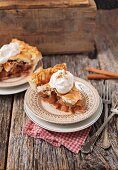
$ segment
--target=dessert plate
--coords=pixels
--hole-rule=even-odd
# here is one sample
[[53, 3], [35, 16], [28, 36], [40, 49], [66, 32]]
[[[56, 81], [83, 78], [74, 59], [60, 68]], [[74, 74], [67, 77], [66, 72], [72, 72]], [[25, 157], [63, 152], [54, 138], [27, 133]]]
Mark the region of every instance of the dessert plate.
[[[28, 82], [29, 75], [27, 76], [23, 76], [15, 78], [11, 78], [7, 80], [0, 81], [0, 88], [13, 87], [17, 86], [22, 85]], [[42, 65], [42, 61], [39, 61], [39, 62], [35, 70], [38, 68], [42, 67], [43, 63]]]
[[80, 90], [80, 91], [84, 97], [86, 102], [86, 111], [83, 113], [78, 112], [73, 114], [68, 112], [63, 112], [56, 109], [51, 105], [41, 100], [37, 92], [33, 90], [30, 87], [27, 91], [25, 95], [25, 101], [26, 105], [31, 112], [33, 112], [36, 117], [49, 122], [61, 124], [69, 124], [78, 122], [86, 119], [91, 116], [95, 113], [99, 106], [100, 99], [97, 91], [91, 84], [84, 80], [79, 78], [75, 77], [75, 85], [78, 90]]
[[101, 115], [103, 107], [101, 98], [100, 100], [99, 106], [98, 108], [94, 114], [85, 120], [81, 121], [81, 122], [65, 125], [58, 124], [52, 123], [42, 120], [36, 116], [35, 115], [35, 114], [31, 112], [29, 108], [27, 107], [25, 103], [24, 104], [24, 109], [28, 117], [35, 123], [41, 127], [48, 130], [56, 132], [61, 132], [65, 133], [70, 132], [74, 132], [82, 130], [90, 126], [96, 122]]
[[6, 95], [15, 94], [26, 90], [27, 88], [28, 90], [29, 84], [27, 83], [19, 86], [18, 86], [6, 88], [0, 88], [0, 95]]
[[28, 77], [22, 76], [21, 77], [15, 78], [11, 78], [7, 80], [0, 81], [0, 88], [13, 87], [18, 86], [24, 84], [28, 82]]

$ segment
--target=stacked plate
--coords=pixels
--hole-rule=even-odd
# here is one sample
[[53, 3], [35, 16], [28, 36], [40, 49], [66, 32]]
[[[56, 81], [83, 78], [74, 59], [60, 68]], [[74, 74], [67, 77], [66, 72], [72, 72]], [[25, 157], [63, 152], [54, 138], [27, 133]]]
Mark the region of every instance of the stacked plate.
[[89, 83], [82, 79], [75, 77], [75, 85], [78, 90], [81, 91], [81, 92], [85, 99], [86, 103], [86, 112], [84, 113], [75, 113], [63, 112], [54, 108], [55, 107], [41, 100], [37, 92], [28, 87], [28, 89], [25, 95], [24, 106], [25, 111], [27, 115], [33, 122], [37, 124], [41, 127], [45, 128], [45, 129], [57, 132], [73, 132], [81, 130], [86, 128], [90, 126], [97, 121], [100, 116], [102, 112], [103, 107], [102, 102], [98, 93], [96, 89]]
[[[6, 95], [15, 94], [26, 90], [27, 88], [28, 90], [29, 85], [28, 80], [29, 76], [20, 76], [22, 77], [12, 78], [11, 78], [7, 80], [0, 81], [0, 95]], [[40, 60], [37, 65], [35, 70], [36, 70], [40, 69], [43, 65], [42, 60]]]
[[28, 82], [27, 84], [28, 81], [26, 77], [20, 77], [18, 78], [14, 78], [6, 80], [0, 82], [0, 95], [6, 95], [18, 93], [26, 90], [29, 86]]

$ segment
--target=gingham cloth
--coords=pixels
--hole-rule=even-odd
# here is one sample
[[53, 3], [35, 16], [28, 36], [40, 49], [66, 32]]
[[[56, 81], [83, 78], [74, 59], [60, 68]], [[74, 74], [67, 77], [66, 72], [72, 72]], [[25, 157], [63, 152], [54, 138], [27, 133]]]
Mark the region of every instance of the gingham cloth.
[[80, 151], [81, 147], [86, 139], [89, 133], [90, 129], [91, 128], [87, 128], [83, 130], [76, 132], [70, 133], [66, 133], [54, 132], [46, 130], [40, 127], [34, 123], [30, 120], [26, 125], [23, 130], [23, 134], [26, 135], [36, 138], [39, 138], [44, 140], [57, 147], [60, 147], [62, 145], [66, 147], [66, 148], [75, 153], [78, 153]]

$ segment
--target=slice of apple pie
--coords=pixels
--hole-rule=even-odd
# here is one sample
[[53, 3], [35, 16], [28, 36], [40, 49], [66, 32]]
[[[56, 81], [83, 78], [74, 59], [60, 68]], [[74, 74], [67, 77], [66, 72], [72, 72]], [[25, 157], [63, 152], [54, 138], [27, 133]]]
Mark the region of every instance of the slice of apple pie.
[[12, 39], [11, 43], [4, 45], [0, 48], [0, 80], [5, 80], [11, 78], [23, 76], [27, 76], [32, 73], [36, 66], [40, 59], [41, 61], [42, 57], [42, 56], [39, 50], [35, 47], [31, 46], [28, 44], [22, 41], [16, 39]]
[[58, 64], [51, 68], [45, 69], [41, 69], [37, 72], [33, 73], [31, 77], [29, 82], [32, 88], [36, 90], [38, 90], [37, 91], [42, 99], [43, 100], [53, 105], [55, 108], [65, 112], [74, 112], [72, 113], [78, 112], [82, 112], [82, 114], [85, 110], [85, 100], [83, 96], [80, 92], [75, 86], [75, 83], [74, 76], [68, 71], [65, 63], [61, 64]]

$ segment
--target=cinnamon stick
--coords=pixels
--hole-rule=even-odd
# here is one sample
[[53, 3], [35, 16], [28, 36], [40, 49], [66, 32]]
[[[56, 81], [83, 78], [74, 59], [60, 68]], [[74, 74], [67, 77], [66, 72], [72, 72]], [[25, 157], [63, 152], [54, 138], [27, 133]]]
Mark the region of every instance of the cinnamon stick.
[[89, 79], [118, 79], [118, 75], [112, 76], [105, 75], [101, 74], [88, 74], [87, 77]]
[[100, 70], [95, 68], [89, 67], [86, 68], [87, 71], [96, 73], [109, 76], [118, 77], [118, 73], [108, 72], [110, 71]]

